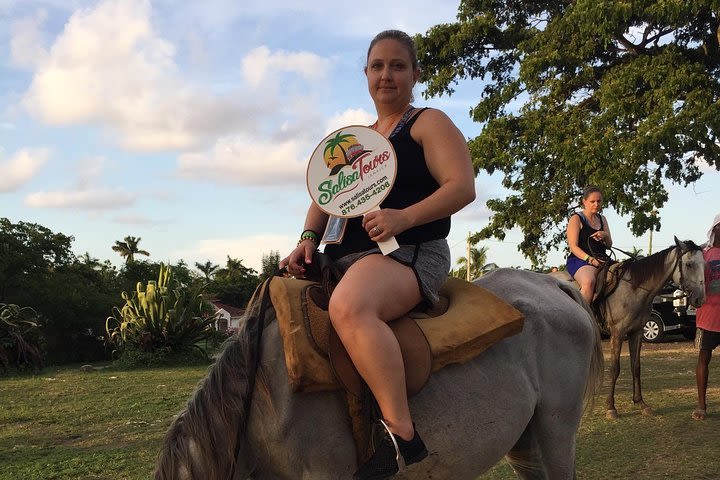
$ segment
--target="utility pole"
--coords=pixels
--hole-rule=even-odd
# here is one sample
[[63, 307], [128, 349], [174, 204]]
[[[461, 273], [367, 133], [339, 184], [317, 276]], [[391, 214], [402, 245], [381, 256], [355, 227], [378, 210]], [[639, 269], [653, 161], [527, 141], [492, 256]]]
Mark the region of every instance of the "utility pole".
[[466, 260], [467, 258], [466, 267], [466, 279], [469, 283], [471, 279], [470, 277], [471, 257], [471, 244], [470, 242], [471, 234], [472, 233], [468, 232], [467, 243], [467, 253]]
[[[653, 228], [652, 225], [649, 234], [649, 242], [648, 255], [649, 257], [652, 253], [653, 233]], [[650, 214], [651, 216], [655, 217], [658, 213], [657, 209], [653, 209]]]

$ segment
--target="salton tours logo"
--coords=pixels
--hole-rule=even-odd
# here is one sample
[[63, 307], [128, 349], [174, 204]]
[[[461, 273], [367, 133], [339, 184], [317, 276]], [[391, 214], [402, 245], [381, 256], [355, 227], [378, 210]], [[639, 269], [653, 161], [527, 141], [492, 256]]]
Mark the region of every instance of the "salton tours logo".
[[396, 158], [391, 144], [384, 136], [372, 129], [360, 126], [349, 126], [335, 131], [322, 140], [313, 153], [308, 164], [307, 181], [309, 193], [317, 205], [328, 214], [344, 217], [352, 217], [361, 215], [378, 206], [390, 190], [395, 178], [396, 170]]

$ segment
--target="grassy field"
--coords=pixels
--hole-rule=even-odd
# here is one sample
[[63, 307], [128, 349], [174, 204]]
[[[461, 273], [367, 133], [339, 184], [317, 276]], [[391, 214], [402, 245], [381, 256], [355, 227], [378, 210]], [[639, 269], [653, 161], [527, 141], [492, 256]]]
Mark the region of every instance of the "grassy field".
[[[0, 480], [61, 479], [99, 480], [148, 479], [164, 433], [173, 417], [183, 406], [207, 367], [173, 368], [125, 372], [107, 369], [82, 373], [78, 366], [48, 369], [38, 376], [15, 376], [0, 379]], [[624, 354], [616, 401], [620, 419], [611, 422], [604, 419], [604, 397], [598, 397], [593, 411], [586, 413], [579, 432], [577, 455], [578, 479], [717, 479], [720, 471], [720, 361], [712, 362], [708, 398], [710, 414], [705, 422], [694, 421], [689, 416], [695, 404], [694, 370], [696, 355], [691, 343], [686, 341], [643, 346], [643, 382], [645, 400], [657, 411], [653, 417], [641, 416], [632, 403], [628, 356]], [[504, 461], [480, 478], [493, 480], [516, 478]]]

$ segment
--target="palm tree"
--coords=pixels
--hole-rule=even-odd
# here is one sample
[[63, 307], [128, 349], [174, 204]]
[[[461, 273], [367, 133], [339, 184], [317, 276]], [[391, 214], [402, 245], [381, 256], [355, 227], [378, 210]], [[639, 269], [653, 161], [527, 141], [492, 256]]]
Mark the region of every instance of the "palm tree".
[[99, 261], [99, 259], [92, 257], [87, 250], [84, 254], [78, 257], [78, 260], [82, 263], [94, 269], [95, 268], [100, 266], [101, 265]]
[[196, 268], [202, 272], [205, 276], [206, 280], [210, 281], [212, 275], [219, 267], [219, 265], [214, 264], [209, 260], [204, 263], [206, 264], [201, 264], [198, 262], [195, 263]]
[[139, 249], [138, 245], [141, 240], [141, 237], [126, 236], [123, 241], [115, 241], [115, 245], [112, 246], [112, 250], [117, 252], [126, 259], [126, 264], [133, 263], [135, 254], [150, 256], [149, 252]]
[[263, 253], [261, 262], [262, 268], [260, 275], [260, 279], [263, 280], [272, 277], [277, 272], [280, 259], [280, 255], [279, 251], [271, 250], [269, 254]]
[[[488, 249], [489, 248], [484, 246], [477, 249], [473, 244], [470, 249], [470, 279], [474, 279], [480, 276], [487, 271], [491, 269], [494, 264], [486, 265]], [[468, 261], [466, 257], [460, 257], [456, 262], [459, 268], [454, 272], [454, 276], [461, 278], [467, 278], [467, 273]]]

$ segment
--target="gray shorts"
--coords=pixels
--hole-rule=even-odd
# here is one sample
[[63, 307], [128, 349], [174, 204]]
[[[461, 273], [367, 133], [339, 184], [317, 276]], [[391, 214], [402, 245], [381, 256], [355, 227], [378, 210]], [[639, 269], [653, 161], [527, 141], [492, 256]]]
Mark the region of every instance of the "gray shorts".
[[[450, 251], [446, 239], [430, 241], [415, 245], [402, 245], [388, 256], [401, 263], [411, 268], [415, 274], [423, 297], [431, 305], [437, 304], [439, 298], [438, 293], [441, 286], [446, 282], [450, 269]], [[343, 273], [356, 261], [370, 254], [381, 254], [379, 247], [364, 251], [350, 254], [335, 260], [335, 264]]]

